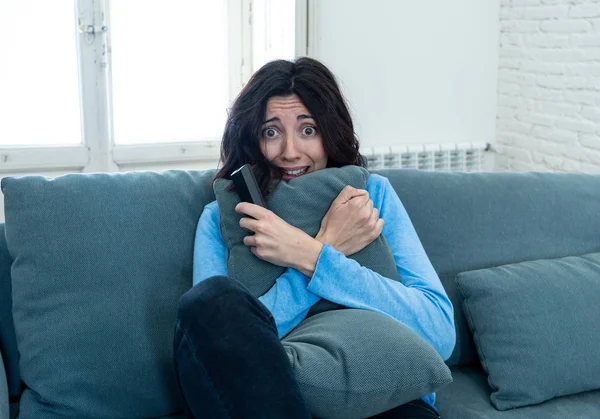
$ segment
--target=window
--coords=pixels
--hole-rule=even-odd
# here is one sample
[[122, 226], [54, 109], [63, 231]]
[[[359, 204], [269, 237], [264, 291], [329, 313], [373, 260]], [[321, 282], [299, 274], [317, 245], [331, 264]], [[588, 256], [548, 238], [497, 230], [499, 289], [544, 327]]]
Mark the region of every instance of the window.
[[252, 15], [252, 30], [253, 70], [256, 70], [269, 61], [280, 58], [287, 59], [295, 58], [296, 22], [295, 0], [254, 0], [253, 7], [254, 12]]
[[129, 144], [198, 141], [220, 138], [226, 118], [226, 109], [229, 103], [229, 83], [227, 3], [223, 1], [172, 0], [165, 6], [166, 2], [150, 2], [142, 0], [113, 1], [110, 12], [110, 26], [113, 134], [115, 144]]
[[7, 1], [3, 0], [0, 4], [0, 54], [2, 61], [0, 68], [0, 146], [25, 144], [38, 145], [81, 144], [82, 140], [81, 132], [76, 43], [76, 29], [74, 23], [74, 7], [72, 2], [53, 2], [30, 0]]
[[8, 65], [0, 66], [0, 171], [61, 167], [92, 171], [113, 171], [126, 164], [216, 159], [226, 116], [226, 109], [255, 69], [267, 61], [276, 58], [287, 58], [306, 53], [306, 40], [298, 38], [299, 29], [305, 28], [307, 0], [173, 0], [169, 2], [86, 0], [51, 2], [44, 0], [3, 0], [0, 4], [0, 55], [7, 58]]

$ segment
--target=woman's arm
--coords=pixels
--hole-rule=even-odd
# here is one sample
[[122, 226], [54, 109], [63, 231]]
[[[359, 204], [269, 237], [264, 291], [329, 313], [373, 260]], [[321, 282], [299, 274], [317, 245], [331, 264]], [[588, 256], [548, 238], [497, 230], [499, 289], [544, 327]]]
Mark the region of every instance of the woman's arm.
[[[303, 320], [310, 309], [321, 298], [306, 290], [309, 278], [295, 269], [288, 268], [276, 281], [272, 288], [259, 299], [272, 314], [275, 320], [279, 336], [282, 337], [294, 328]], [[218, 206], [216, 201], [206, 206], [198, 222], [194, 246], [193, 271], [193, 284], [195, 285], [203, 280], [216, 275], [228, 276], [227, 261], [227, 251], [220, 232], [220, 220]]]
[[323, 298], [348, 307], [364, 309], [379, 312], [391, 316], [414, 330], [433, 346], [444, 359], [450, 358], [455, 342], [455, 333], [453, 317], [453, 308], [437, 275], [427, 256], [405, 209], [387, 178], [371, 174], [367, 188], [369, 195], [379, 212], [380, 217], [384, 219], [383, 234], [391, 248], [401, 281], [399, 282], [386, 278], [364, 267], [329, 245], [325, 245], [321, 253], [314, 273], [308, 287], [309, 291]]

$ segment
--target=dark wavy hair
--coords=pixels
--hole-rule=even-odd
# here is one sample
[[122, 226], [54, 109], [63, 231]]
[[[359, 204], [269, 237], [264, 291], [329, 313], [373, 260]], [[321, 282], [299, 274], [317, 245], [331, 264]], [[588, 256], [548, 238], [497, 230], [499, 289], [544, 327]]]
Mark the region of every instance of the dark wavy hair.
[[301, 57], [293, 61], [277, 60], [267, 63], [254, 74], [235, 100], [229, 111], [221, 145], [221, 160], [222, 166], [215, 175], [215, 179], [222, 178], [229, 179], [232, 172], [246, 163], [251, 164], [263, 195], [267, 197], [272, 180], [281, 181], [282, 171], [265, 158], [260, 147], [260, 141], [268, 100], [275, 96], [297, 95], [314, 119], [323, 141], [324, 149], [328, 158], [327, 167], [339, 167], [347, 165], [355, 165], [366, 167], [366, 161], [359, 152], [359, 145], [348, 108], [334, 76], [328, 68], [317, 60], [305, 57]]

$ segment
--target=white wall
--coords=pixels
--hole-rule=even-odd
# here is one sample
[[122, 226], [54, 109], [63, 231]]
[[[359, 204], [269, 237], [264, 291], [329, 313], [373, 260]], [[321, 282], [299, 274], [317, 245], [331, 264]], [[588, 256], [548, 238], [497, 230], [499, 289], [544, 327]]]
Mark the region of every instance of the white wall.
[[[424, 143], [493, 142], [496, 99], [496, 91], [499, 0], [423, 0], [410, 2], [399, 0], [316, 0], [310, 2], [311, 10], [309, 18], [314, 19], [317, 38], [310, 41], [312, 55], [326, 63], [338, 77], [351, 106], [357, 130], [363, 146]], [[129, 166], [118, 167], [119, 171], [132, 170], [199, 169], [216, 167], [217, 161]], [[15, 175], [36, 174], [53, 177], [67, 172], [55, 170], [23, 173], [1, 173], [0, 177]], [[3, 198], [0, 194], [0, 221], [4, 221]]]
[[516, 171], [551, 171], [600, 173], [600, 4], [598, 0], [564, 0], [560, 1], [538, 0], [502, 0], [501, 17], [500, 57], [497, 135], [497, 146], [499, 153], [496, 159], [498, 168]]
[[323, 62], [337, 75], [353, 111], [356, 128], [362, 145], [388, 145], [404, 143], [493, 142], [495, 128], [499, 22], [499, 0], [426, 0], [412, 1], [390, 0], [315, 0], [310, 3], [316, 19], [316, 39], [309, 40], [312, 55]]

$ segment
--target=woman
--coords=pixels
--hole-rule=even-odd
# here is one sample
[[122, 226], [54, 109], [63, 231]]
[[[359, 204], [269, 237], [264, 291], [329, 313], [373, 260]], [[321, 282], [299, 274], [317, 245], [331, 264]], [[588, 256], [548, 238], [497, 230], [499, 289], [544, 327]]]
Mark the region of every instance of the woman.
[[[455, 342], [453, 309], [438, 278], [396, 193], [387, 178], [372, 174], [364, 191], [347, 186], [334, 201], [321, 223], [321, 229], [314, 238], [290, 225], [267, 209], [248, 203], [240, 203], [235, 209], [243, 216], [239, 224], [251, 233], [243, 241], [258, 258], [288, 268], [265, 295], [255, 299], [238, 281], [227, 278], [226, 249], [220, 233], [217, 201], [206, 206], [199, 220], [196, 235], [194, 261], [194, 287], [182, 297], [175, 336], [175, 364], [187, 412], [194, 417], [223, 418], [310, 418], [286, 354], [280, 340], [303, 320], [312, 306], [323, 298], [347, 307], [370, 310], [386, 314], [410, 327], [432, 345], [445, 360], [449, 357]], [[231, 108], [222, 143], [221, 158], [223, 165], [215, 178], [228, 178], [231, 172], [247, 162], [253, 165], [263, 194], [267, 194], [272, 181], [286, 181], [324, 168], [351, 165], [365, 166], [347, 107], [332, 73], [320, 62], [306, 57], [292, 62], [280, 60], [268, 63], [254, 74]], [[392, 249], [401, 282], [390, 280], [366, 268], [351, 265], [347, 257], [370, 243], [382, 233]], [[433, 394], [375, 416], [379, 418], [438, 418]]]

